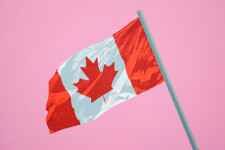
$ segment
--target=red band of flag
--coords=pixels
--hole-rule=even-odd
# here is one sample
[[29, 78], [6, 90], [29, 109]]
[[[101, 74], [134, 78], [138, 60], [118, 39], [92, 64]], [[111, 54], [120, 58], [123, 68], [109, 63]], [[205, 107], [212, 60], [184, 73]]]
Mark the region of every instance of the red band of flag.
[[137, 95], [163, 82], [164, 80], [156, 60], [144, 31], [140, 21], [139, 18], [137, 18], [122, 29], [118, 32], [113, 35], [115, 41], [126, 67], [126, 71], [134, 89]]
[[57, 71], [56, 71], [55, 75], [50, 79], [49, 84], [49, 95], [46, 107], [46, 110], [48, 110], [48, 114], [46, 118], [46, 121], [50, 131], [50, 133], [53, 133], [59, 130], [80, 124], [80, 123], [75, 114], [74, 109], [71, 104], [71, 98], [68, 92], [67, 92]]

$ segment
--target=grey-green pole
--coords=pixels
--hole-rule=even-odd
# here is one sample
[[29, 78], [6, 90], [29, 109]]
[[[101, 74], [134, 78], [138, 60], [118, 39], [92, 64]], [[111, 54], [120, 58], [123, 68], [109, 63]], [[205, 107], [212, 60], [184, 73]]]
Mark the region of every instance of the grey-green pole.
[[172, 85], [161, 58], [157, 48], [150, 31], [144, 16], [142, 11], [141, 10], [137, 12], [138, 15], [148, 40], [153, 52], [156, 59], [159, 67], [161, 71], [162, 75], [167, 86], [173, 101], [180, 118], [181, 121], [185, 130], [189, 140], [193, 149], [194, 150], [198, 150], [198, 147], [195, 140], [190, 128], [186, 119], [183, 111], [180, 105], [179, 101], [177, 97], [174, 89]]

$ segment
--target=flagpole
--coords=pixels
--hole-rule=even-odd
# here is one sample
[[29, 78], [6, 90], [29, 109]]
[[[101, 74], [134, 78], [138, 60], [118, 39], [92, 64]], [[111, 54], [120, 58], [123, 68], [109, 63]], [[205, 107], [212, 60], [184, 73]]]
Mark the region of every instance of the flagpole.
[[144, 16], [142, 10], [141, 10], [137, 12], [138, 15], [148, 40], [153, 52], [156, 59], [159, 67], [161, 71], [163, 77], [169, 91], [175, 106], [178, 113], [181, 121], [185, 130], [189, 140], [193, 149], [194, 150], [198, 150], [198, 147], [195, 140], [191, 130], [185, 116], [178, 99], [176, 95], [175, 91], [172, 85], [166, 70], [159, 53], [157, 48], [150, 31]]

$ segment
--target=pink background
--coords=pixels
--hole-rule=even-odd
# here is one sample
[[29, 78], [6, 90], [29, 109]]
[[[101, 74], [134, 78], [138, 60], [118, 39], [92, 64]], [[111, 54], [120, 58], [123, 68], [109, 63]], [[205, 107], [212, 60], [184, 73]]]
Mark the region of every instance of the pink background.
[[39, 0], [35, 1], [17, 0], [0, 0], [0, 66], [1, 70], [0, 87], [1, 91], [0, 110], [0, 150], [42, 150], [57, 149], [73, 150], [106, 149], [113, 150], [117, 149], [126, 150], [148, 149], [185, 150], [191, 149], [189, 142], [168, 91], [164, 83], [143, 94], [117, 106], [107, 112], [97, 120], [85, 125], [70, 128], [50, 135], [45, 121], [46, 113], [45, 107], [48, 95], [48, 81], [63, 62], [75, 53], [82, 49], [100, 41], [111, 35], [137, 17], [136, 11], [142, 9], [174, 87], [186, 116], [200, 149], [209, 150], [220, 150], [225, 149], [225, 80], [224, 76], [225, 72], [225, 9], [225, 0], [169, 0], [136, 0], [87, 1], [68, 1], [64, 0], [56, 1]]

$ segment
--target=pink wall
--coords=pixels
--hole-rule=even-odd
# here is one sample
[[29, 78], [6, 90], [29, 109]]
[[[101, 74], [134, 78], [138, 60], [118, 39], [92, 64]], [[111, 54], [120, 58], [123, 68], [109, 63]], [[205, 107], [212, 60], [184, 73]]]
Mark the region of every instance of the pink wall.
[[85, 125], [70, 128], [51, 135], [49, 133], [45, 120], [47, 112], [45, 108], [48, 94], [48, 81], [60, 65], [69, 57], [80, 50], [104, 39], [117, 31], [137, 17], [137, 10], [142, 9], [149, 25], [160, 53], [196, 140], [200, 149], [209, 150], [220, 150], [225, 149], [225, 91], [225, 46], [224, 42], [225, 36], [225, 0], [191, 0], [187, 1], [179, 0], [133, 0], [89, 1], [68, 1], [62, 0], [58, 1], [40, 0], [36, 1], [16, 0], [0, 0], [0, 66], [1, 70], [0, 87], [1, 91], [0, 110], [0, 150], [42, 150], [57, 149], [74, 150], [107, 149], [111, 150], [120, 149], [136, 150], [141, 149], [159, 149], [184, 150], [191, 149], [189, 142], [167, 89], [165, 83], [139, 96], [112, 109], [95, 121]]

